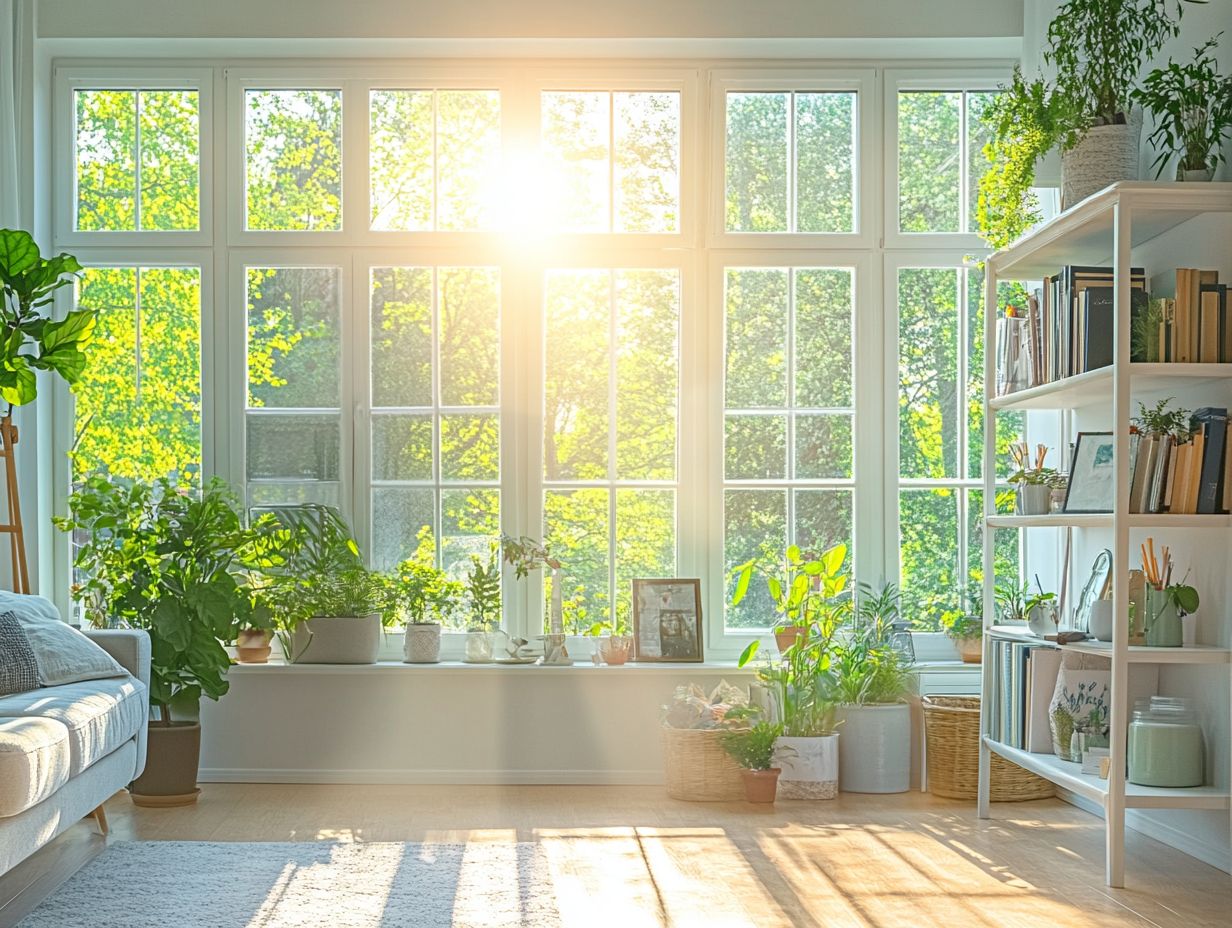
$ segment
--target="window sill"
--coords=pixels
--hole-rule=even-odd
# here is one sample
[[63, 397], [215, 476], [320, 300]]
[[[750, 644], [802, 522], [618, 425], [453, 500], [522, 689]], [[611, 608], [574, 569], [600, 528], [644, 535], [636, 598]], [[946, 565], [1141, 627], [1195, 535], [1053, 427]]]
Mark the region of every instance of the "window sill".
[[399, 661], [381, 660], [374, 664], [298, 664], [272, 660], [264, 664], [232, 664], [229, 674], [325, 675], [454, 674], [516, 676], [575, 675], [650, 675], [665, 676], [729, 674], [752, 675], [754, 668], [739, 669], [734, 661], [628, 663], [620, 666], [596, 665], [586, 658], [568, 666], [479, 664], [445, 660], [435, 664], [410, 664]]

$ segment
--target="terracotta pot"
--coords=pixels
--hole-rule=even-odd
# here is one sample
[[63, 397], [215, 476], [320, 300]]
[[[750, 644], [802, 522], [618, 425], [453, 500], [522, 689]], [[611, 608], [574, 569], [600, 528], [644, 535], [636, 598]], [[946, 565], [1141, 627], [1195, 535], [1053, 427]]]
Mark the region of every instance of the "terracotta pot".
[[601, 639], [599, 646], [599, 653], [605, 663], [615, 666], [623, 665], [628, 661], [632, 653], [633, 640], [631, 636], [620, 636], [614, 635]]
[[267, 630], [253, 629], [247, 629], [239, 632], [236, 642], [236, 658], [239, 663], [267, 663], [270, 655], [273, 633]]
[[778, 649], [782, 652], [797, 642], [805, 630], [805, 626], [785, 626], [775, 630], [774, 635]]
[[753, 803], [775, 803], [778, 782], [781, 771], [778, 767], [764, 770], [751, 770], [745, 769], [741, 771], [745, 792], [746, 801]]
[[128, 786], [133, 803], [145, 807], [167, 807], [194, 804], [200, 791], [197, 787], [201, 730], [199, 722], [173, 722], [168, 725], [152, 722], [148, 727], [148, 753], [144, 772]]
[[977, 664], [982, 663], [982, 638], [978, 637], [957, 639], [955, 641], [962, 662], [966, 663]]

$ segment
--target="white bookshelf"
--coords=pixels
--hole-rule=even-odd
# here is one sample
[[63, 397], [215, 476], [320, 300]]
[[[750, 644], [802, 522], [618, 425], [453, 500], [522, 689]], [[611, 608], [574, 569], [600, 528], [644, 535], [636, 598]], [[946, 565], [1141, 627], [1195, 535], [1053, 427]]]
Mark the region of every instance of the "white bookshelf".
[[[991, 529], [1053, 529], [1098, 531], [1113, 553], [1113, 611], [1118, 617], [1127, 613], [1129, 570], [1135, 567], [1136, 544], [1130, 544], [1130, 531], [1148, 529], [1162, 534], [1215, 531], [1206, 545], [1211, 557], [1225, 558], [1232, 515], [1130, 514], [1128, 460], [1131, 395], [1169, 396], [1171, 392], [1208, 386], [1225, 396], [1232, 383], [1232, 364], [1130, 364], [1129, 314], [1131, 251], [1209, 212], [1232, 213], [1232, 183], [1185, 184], [1136, 182], [1115, 184], [1080, 203], [987, 260], [985, 288], [985, 395], [984, 476], [985, 526]], [[1164, 790], [1137, 786], [1125, 781], [1130, 664], [1230, 666], [1232, 651], [1224, 647], [1160, 648], [1129, 646], [1126, 622], [1117, 622], [1112, 643], [1088, 641], [1059, 646], [1064, 650], [1107, 658], [1111, 669], [1110, 772], [1107, 780], [1081, 773], [1079, 766], [1052, 755], [1032, 753], [991, 740], [987, 712], [981, 719], [978, 815], [990, 817], [990, 757], [993, 751], [1077, 796], [1098, 804], [1105, 814], [1105, 878], [1109, 886], [1123, 887], [1126, 811], [1132, 809], [1230, 810], [1227, 786]], [[1114, 363], [1107, 367], [1000, 397], [995, 396], [997, 285], [1004, 280], [1037, 281], [1067, 265], [1109, 265], [1114, 268]], [[1115, 507], [1111, 513], [1020, 516], [995, 513], [996, 413], [1025, 410], [1083, 411], [1104, 416], [1116, 436]], [[995, 625], [993, 531], [983, 532], [984, 614], [985, 627], [981, 706], [990, 707], [1000, 669], [991, 658], [995, 638], [1039, 641], [1024, 628]], [[1214, 758], [1219, 781], [1228, 783], [1229, 754]], [[1232, 699], [1232, 681], [1225, 676], [1220, 699]], [[1186, 266], [1202, 264], [1196, 255]]]

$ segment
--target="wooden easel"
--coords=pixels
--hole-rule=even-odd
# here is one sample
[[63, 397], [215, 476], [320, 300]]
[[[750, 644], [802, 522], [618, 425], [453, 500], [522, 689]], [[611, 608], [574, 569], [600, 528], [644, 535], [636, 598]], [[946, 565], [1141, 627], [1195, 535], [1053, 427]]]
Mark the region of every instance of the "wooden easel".
[[18, 439], [18, 430], [13, 423], [11, 409], [0, 421], [0, 457], [4, 457], [5, 483], [7, 501], [8, 519], [5, 524], [0, 524], [0, 533], [9, 533], [11, 542], [11, 561], [14, 592], [27, 594], [31, 592], [25, 548], [16, 469], [15, 449]]

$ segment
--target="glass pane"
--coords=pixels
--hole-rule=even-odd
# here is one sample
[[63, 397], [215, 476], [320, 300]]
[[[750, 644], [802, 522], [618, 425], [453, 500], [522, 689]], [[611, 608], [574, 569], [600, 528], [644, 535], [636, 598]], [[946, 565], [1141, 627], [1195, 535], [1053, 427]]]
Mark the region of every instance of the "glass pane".
[[817, 555], [839, 544], [846, 544], [849, 554], [854, 551], [853, 536], [853, 493], [848, 490], [794, 490], [795, 516], [794, 542], [804, 550]]
[[727, 415], [725, 435], [725, 475], [727, 479], [781, 479], [786, 477], [787, 437], [787, 417], [767, 415]]
[[726, 137], [726, 230], [734, 232], [788, 232], [788, 111], [791, 95], [784, 93], [740, 93], [727, 93]]
[[140, 156], [141, 174], [140, 228], [151, 230], [196, 230], [198, 226], [199, 198], [199, 158], [198, 93], [194, 90], [147, 90], [139, 93]]
[[549, 200], [564, 232], [605, 232], [610, 230], [609, 176], [610, 140], [610, 95], [605, 92], [562, 92], [554, 91], [541, 94], [542, 145], [545, 176], [553, 186]]
[[726, 490], [724, 494], [724, 562], [727, 579], [725, 596], [727, 628], [765, 628], [774, 625], [774, 607], [764, 582], [756, 578], [750, 585], [746, 596], [738, 606], [730, 605], [734, 582], [730, 574], [733, 568], [754, 558], [769, 557], [776, 562], [782, 558], [787, 536], [786, 490]]
[[795, 271], [795, 403], [802, 407], [848, 407], [852, 405], [853, 326], [853, 275], [849, 269], [801, 269]]
[[85, 271], [78, 290], [78, 305], [98, 310], [98, 321], [89, 362], [74, 389], [76, 429], [80, 433], [72, 455], [75, 482], [91, 472], [148, 480], [174, 474], [190, 480], [201, 470], [200, 270], [195, 268], [90, 268]]
[[906, 268], [898, 271], [899, 332], [899, 399], [900, 475], [909, 478], [957, 477], [958, 440], [964, 417], [960, 417], [957, 351], [959, 347], [958, 326], [959, 268]]
[[76, 225], [79, 230], [131, 231], [137, 229], [136, 202], [137, 115], [134, 91], [125, 90], [78, 90], [75, 95], [76, 123], [76, 169], [77, 191]]
[[795, 423], [795, 478], [802, 479], [851, 478], [853, 461], [852, 438], [852, 417], [848, 415], [797, 415]]
[[496, 406], [499, 402], [499, 270], [492, 268], [440, 268], [438, 272], [440, 327], [440, 376], [441, 404], [448, 406]]
[[264, 506], [313, 503], [338, 507], [340, 502], [340, 486], [336, 483], [319, 482], [282, 484], [261, 482], [248, 484], [247, 489], [248, 505], [254, 509]]
[[850, 232], [854, 229], [855, 93], [796, 93], [795, 99], [796, 143], [796, 230], [802, 232]]
[[373, 489], [372, 503], [373, 523], [372, 531], [373, 539], [372, 566], [379, 570], [387, 570], [416, 553], [421, 543], [421, 533], [426, 529], [428, 543], [430, 544], [434, 527], [434, 492], [431, 488], [378, 487]]
[[615, 199], [615, 232], [673, 232], [678, 230], [679, 204], [679, 116], [680, 94], [671, 92], [655, 93], [640, 92], [613, 94], [614, 150], [613, 181]]
[[982, 149], [991, 141], [991, 133], [989, 127], [983, 122], [982, 115], [998, 95], [992, 92], [970, 92], [966, 94], [967, 112], [968, 175], [966, 197], [967, 231], [976, 231], [978, 226], [976, 218], [977, 212], [979, 183], [984, 174], [990, 169], [990, 164]]
[[672, 480], [676, 473], [676, 433], [678, 377], [679, 280], [676, 271], [618, 271], [616, 278], [617, 345], [616, 372], [616, 474], [619, 479]]
[[254, 230], [335, 230], [341, 228], [342, 166], [342, 103], [340, 90], [250, 90], [246, 91], [247, 228]]
[[492, 226], [501, 157], [501, 127], [500, 96], [497, 91], [475, 90], [443, 90], [437, 92], [437, 229], [446, 231], [479, 229]]
[[441, 419], [441, 478], [447, 480], [499, 480], [499, 434], [498, 417], [494, 415], [443, 415]]
[[477, 556], [486, 563], [492, 545], [499, 543], [500, 534], [499, 489], [448, 489], [441, 491], [442, 522], [441, 553], [442, 566], [454, 576], [462, 576], [470, 566], [470, 556]]
[[899, 224], [902, 232], [961, 232], [960, 210], [966, 194], [960, 188], [961, 162], [960, 154], [961, 118], [961, 92], [908, 92], [898, 93]]
[[942, 615], [963, 609], [963, 597], [958, 560], [958, 490], [948, 489], [900, 491], [900, 581], [904, 617], [921, 628], [938, 628]]
[[786, 404], [786, 341], [788, 297], [788, 276], [785, 270], [727, 269], [726, 281], [725, 405], [730, 408], [780, 407]]
[[428, 415], [396, 415], [380, 414], [372, 418], [372, 477], [377, 480], [415, 480], [430, 481], [433, 477], [432, 444], [433, 440], [432, 416]]
[[400, 268], [387, 267], [371, 269], [371, 354], [372, 404], [377, 407], [412, 407], [432, 405], [432, 270], [428, 268]]
[[671, 578], [675, 576], [675, 492], [670, 490], [641, 490], [623, 489], [616, 492], [616, 615], [618, 624], [632, 631], [631, 592], [633, 578]]
[[248, 479], [335, 481], [339, 479], [340, 428], [338, 415], [289, 415], [249, 413], [246, 418], [247, 439], [246, 454]]
[[370, 215], [372, 229], [380, 231], [394, 230], [415, 231], [431, 230], [433, 225], [434, 176], [433, 155], [433, 92], [410, 90], [374, 90], [370, 92], [369, 113]]
[[338, 407], [340, 382], [339, 269], [319, 267], [315, 268], [248, 268], [248, 400], [250, 407], [323, 408]]
[[[968, 557], [967, 584], [970, 598], [978, 598], [981, 594], [983, 579], [983, 490], [969, 490], [967, 494]], [[1019, 550], [1020, 532], [1016, 529], [994, 530], [994, 558], [996, 582], [1019, 583]], [[999, 489], [996, 494], [996, 512], [1012, 514], [1014, 510], [1014, 491], [1010, 489]]]
[[607, 478], [608, 446], [609, 329], [612, 276], [609, 271], [549, 271], [545, 278], [544, 476], [546, 480], [599, 479]]
[[[968, 360], [967, 415], [969, 431], [968, 460], [968, 475], [978, 479], [982, 474], [983, 447], [984, 351], [984, 276], [981, 270], [973, 268], [967, 271], [967, 339], [966, 352]], [[1025, 414], [1020, 411], [1002, 411], [997, 414], [996, 474], [1004, 479], [1012, 472], [1008, 450], [1011, 443], [1021, 439], [1025, 428]], [[1025, 308], [1028, 295], [1020, 282], [999, 282], [998, 297], [1000, 308], [1010, 304]], [[1054, 448], [1047, 461], [1048, 466], [1055, 467], [1062, 463]]]
[[[595, 623], [607, 619], [610, 606], [609, 573], [609, 491], [600, 488], [569, 491], [547, 491], [544, 498], [544, 537], [563, 564], [562, 596], [565, 631], [574, 634], [581, 633]], [[544, 629], [550, 631], [551, 576], [544, 576]]]

